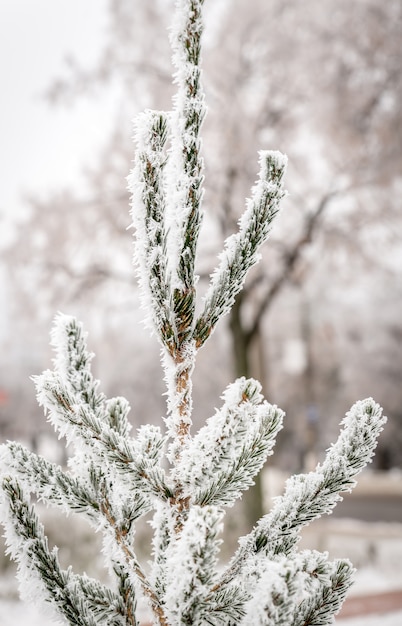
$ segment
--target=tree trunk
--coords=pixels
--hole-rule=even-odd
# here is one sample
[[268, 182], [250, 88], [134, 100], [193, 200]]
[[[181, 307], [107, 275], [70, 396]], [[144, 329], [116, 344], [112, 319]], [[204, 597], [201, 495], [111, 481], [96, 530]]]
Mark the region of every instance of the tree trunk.
[[[255, 378], [261, 382], [264, 392], [265, 372], [264, 354], [260, 330], [250, 337], [244, 325], [242, 318], [242, 307], [243, 301], [242, 292], [238, 295], [230, 313], [230, 326], [232, 345], [234, 374], [237, 379], [242, 376]], [[243, 494], [243, 507], [245, 520], [248, 533], [264, 513], [261, 472], [255, 477], [255, 485]]]

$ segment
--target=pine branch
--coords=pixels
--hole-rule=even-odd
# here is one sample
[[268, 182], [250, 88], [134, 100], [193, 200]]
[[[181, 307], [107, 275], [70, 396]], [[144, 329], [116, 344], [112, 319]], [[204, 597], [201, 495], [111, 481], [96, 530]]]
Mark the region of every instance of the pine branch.
[[237, 585], [230, 585], [222, 589], [210, 593], [205, 600], [201, 600], [199, 608], [200, 621], [199, 623], [211, 626], [229, 626], [236, 624], [240, 624], [245, 614], [244, 606], [249, 596], [244, 591], [243, 584]]
[[145, 427], [138, 432], [137, 439], [128, 438], [127, 434], [131, 427], [127, 418], [129, 406], [125, 398], [115, 398], [107, 401], [105, 396], [97, 391], [99, 383], [93, 377], [90, 370], [90, 362], [93, 355], [88, 352], [82, 326], [74, 318], [59, 315], [56, 320], [52, 334], [52, 344], [56, 352], [55, 363], [56, 372], [46, 371], [40, 376], [33, 378], [37, 389], [38, 401], [49, 413], [49, 419], [61, 436], [66, 436], [68, 442], [77, 440], [85, 442], [89, 450], [97, 455], [101, 463], [108, 460], [119, 473], [124, 475], [128, 473], [132, 476], [131, 489], [163, 498], [171, 497], [171, 491], [167, 485], [159, 462], [165, 441], [158, 428]]
[[261, 562], [257, 563], [255, 573], [252, 568], [247, 579], [243, 584], [249, 595], [249, 600], [244, 607], [245, 615], [241, 625], [246, 626], [252, 624], [256, 626], [289, 626], [292, 622], [292, 617], [302, 589], [302, 582], [300, 578], [300, 564], [294, 559], [288, 559], [286, 557], [263, 564]]
[[[201, 17], [203, 0], [176, 0], [175, 20], [171, 33], [171, 41], [175, 71], [174, 80], [177, 86], [172, 117], [172, 144], [169, 154], [167, 175], [170, 185], [169, 203], [167, 208], [170, 228], [169, 233], [168, 254], [173, 261], [172, 274], [172, 296], [170, 302], [170, 309], [174, 323], [175, 346], [170, 342], [163, 363], [168, 391], [168, 414], [166, 420], [169, 436], [173, 439], [168, 454], [170, 462], [175, 463], [188, 439], [191, 425], [192, 401], [192, 383], [191, 378], [194, 367], [195, 353], [192, 332], [196, 291], [195, 260], [198, 238], [202, 219], [201, 206], [202, 201], [203, 165], [201, 150], [200, 130], [205, 114], [204, 94], [202, 89], [200, 64], [201, 36], [203, 28]], [[175, 500], [181, 497], [177, 486]]]
[[135, 619], [135, 593], [133, 587], [129, 586], [130, 599], [128, 604], [123, 601], [127, 594], [127, 584], [119, 588], [120, 595], [112, 591], [104, 585], [95, 580], [91, 579], [85, 575], [81, 576], [70, 574], [72, 579], [70, 586], [72, 593], [82, 593], [85, 598], [86, 603], [97, 620], [107, 626], [138, 626], [139, 622]]
[[260, 554], [270, 558], [278, 554], [290, 554], [298, 540], [298, 534], [302, 527], [326, 513], [330, 513], [337, 503], [342, 499], [339, 493], [351, 491], [356, 483], [354, 478], [372, 458], [377, 443], [377, 439], [387, 419], [382, 416], [382, 408], [369, 398], [355, 403], [342, 422], [344, 427], [337, 441], [328, 451], [325, 461], [313, 472], [292, 477], [287, 482], [284, 495], [277, 498], [271, 512], [263, 517], [248, 536], [244, 538], [226, 573], [222, 579], [221, 584], [225, 584], [239, 574], [250, 554]]
[[100, 512], [97, 494], [88, 483], [84, 484], [83, 481], [64, 472], [60, 466], [50, 462], [30, 451], [20, 444], [12, 441], [2, 447], [1, 456], [1, 466], [3, 471], [7, 473], [11, 471], [16, 474], [31, 493], [35, 493], [39, 499], [46, 503], [55, 505], [68, 513], [72, 511], [84, 513], [93, 524], [98, 524]]
[[122, 613], [125, 617], [127, 626], [137, 626], [136, 613], [136, 591], [134, 586], [131, 581], [129, 574], [124, 567], [117, 563], [114, 566], [114, 572], [118, 580], [118, 592], [119, 592], [122, 604]]
[[[19, 576], [26, 584], [29, 580], [35, 595], [41, 590], [43, 597], [53, 605], [59, 613], [63, 615], [69, 624], [76, 626], [93, 626], [106, 623], [98, 612], [94, 611], [79, 583], [80, 578], [73, 574], [71, 569], [65, 570], [61, 569], [57, 555], [57, 549], [50, 550], [43, 528], [17, 480], [7, 475], [2, 482], [3, 497], [7, 497], [7, 502], [3, 504], [3, 521], [6, 531], [6, 538], [11, 556], [18, 564]], [[105, 597], [107, 596], [117, 601], [116, 596], [99, 583], [94, 583], [93, 590]], [[110, 611], [104, 607], [104, 614], [117, 616], [112, 604]], [[121, 620], [112, 622], [108, 620], [107, 624], [122, 625]]]
[[224, 250], [220, 257], [220, 264], [212, 276], [210, 286], [206, 295], [204, 309], [196, 323], [194, 333], [194, 338], [198, 347], [204, 344], [220, 319], [228, 313], [234, 302], [235, 297], [242, 288], [248, 271], [259, 260], [258, 249], [268, 237], [271, 229], [271, 224], [279, 210], [279, 204], [284, 195], [282, 181], [287, 161], [286, 157], [278, 152], [262, 151], [260, 155], [260, 168], [259, 179], [252, 191], [252, 198], [248, 201], [246, 210], [239, 222], [239, 232], [226, 240]]
[[[149, 508], [140, 494], [136, 502], [132, 497], [118, 502], [114, 506], [119, 512], [117, 516], [112, 514], [102, 471], [96, 470], [92, 467], [90, 473], [90, 479], [84, 487], [81, 482], [62, 471], [60, 467], [50, 463], [30, 452], [18, 444], [10, 443], [6, 463], [3, 456], [3, 465], [13, 470], [23, 479], [24, 485], [46, 503], [61, 507], [64, 512], [84, 512], [97, 527], [104, 526], [104, 520], [112, 526], [114, 532], [124, 538], [123, 545], [127, 542], [132, 523]], [[134, 589], [128, 580], [129, 576], [128, 571], [124, 571], [124, 566], [119, 566], [120, 585], [126, 587], [123, 597], [125, 606], [117, 603], [117, 595], [114, 599], [114, 604], [119, 605], [119, 613], [126, 616], [126, 625], [136, 624], [135, 617], [135, 598]], [[113, 605], [109, 600], [105, 603], [104, 597], [109, 598], [110, 594], [106, 588], [96, 587], [96, 583], [75, 576], [75, 584], [79, 584], [88, 601], [91, 595], [95, 613], [97, 604], [101, 613], [105, 613], [105, 607]], [[136, 571], [143, 583], [146, 579], [139, 566], [134, 553], [130, 550], [130, 563], [136, 562]], [[93, 592], [89, 593], [90, 585], [98, 590], [98, 600]], [[82, 588], [85, 582], [86, 591]]]
[[171, 540], [175, 537], [174, 524], [170, 506], [166, 504], [158, 503], [155, 507], [155, 512], [151, 524], [153, 531], [152, 548], [152, 554], [153, 558], [150, 576], [150, 580], [157, 594], [161, 597], [165, 597], [166, 593], [166, 569], [167, 553]]
[[293, 617], [292, 626], [325, 626], [334, 623], [333, 616], [337, 614], [342, 606], [348, 591], [353, 582], [354, 569], [351, 565], [349, 561], [342, 560], [338, 560], [331, 564], [330, 578], [329, 582], [320, 586], [317, 592], [308, 596], [298, 605]]
[[106, 409], [107, 421], [111, 429], [113, 429], [123, 437], [127, 437], [131, 429], [131, 425], [128, 420], [128, 414], [130, 410], [130, 406], [127, 400], [123, 397], [117, 397], [106, 400]]
[[162, 626], [168, 626], [164, 616], [161, 598], [142, 568], [133, 549], [131, 539], [123, 525], [115, 518], [111, 504], [105, 493], [102, 504], [102, 513], [107, 521], [108, 525], [106, 538], [108, 542], [111, 553], [110, 557], [113, 564], [113, 569], [118, 576], [120, 581], [119, 586], [124, 588], [126, 611], [130, 611], [130, 606], [134, 606], [133, 601], [135, 595], [130, 596], [130, 588], [134, 594], [135, 588], [131, 581], [131, 577], [134, 576], [144, 594], [150, 601], [152, 610], [157, 617]]
[[165, 601], [166, 613], [170, 624], [179, 624], [186, 625], [201, 624], [200, 617], [200, 604], [207, 596], [216, 575], [216, 557], [221, 542], [217, 537], [222, 528], [221, 524], [222, 512], [216, 507], [201, 507], [194, 505], [189, 509], [187, 518], [184, 522], [179, 535], [170, 544], [166, 553], [166, 586]]
[[[88, 351], [86, 340], [87, 336], [83, 329], [82, 323], [77, 321], [76, 318], [59, 313], [55, 319], [51, 335], [51, 344], [55, 352], [54, 369], [59, 375], [71, 398], [71, 404], [82, 405], [88, 410], [94, 413], [101, 421], [105, 421], [110, 427], [122, 436], [127, 436], [131, 429], [131, 425], [128, 420], [130, 408], [128, 401], [122, 397], [107, 399], [103, 393], [98, 392], [99, 381], [94, 378], [91, 372], [91, 364], [94, 354]], [[33, 377], [34, 382], [38, 379]]]
[[172, 492], [166, 482], [164, 472], [159, 464], [165, 440], [161, 433], [159, 428], [150, 426], [139, 429], [137, 439], [123, 437], [99, 418], [85, 405], [76, 404], [57, 374], [47, 370], [41, 376], [35, 377], [35, 383], [37, 387], [38, 401], [49, 414], [49, 421], [70, 441], [79, 441], [85, 443], [91, 454], [95, 455], [101, 464], [106, 461], [110, 466], [111, 471], [115, 471], [126, 480], [130, 478], [128, 488], [132, 491], [155, 496], [164, 499], [171, 497]]
[[106, 398], [103, 394], [98, 392], [99, 381], [93, 378], [91, 371], [91, 362], [94, 355], [88, 351], [86, 341], [87, 336], [84, 332], [82, 323], [78, 322], [76, 318], [59, 313], [55, 319], [51, 334], [51, 344], [55, 353], [54, 368], [68, 387], [70, 392], [74, 397], [76, 403], [82, 403], [98, 414], [103, 411]]
[[136, 148], [135, 165], [129, 177], [129, 187], [132, 194], [132, 207], [131, 212], [136, 239], [135, 256], [142, 296], [143, 306], [152, 317], [153, 325], [161, 342], [172, 352], [178, 346], [170, 308], [171, 294], [171, 280], [168, 268], [167, 239], [165, 224], [166, 216], [166, 195], [164, 171], [167, 159], [165, 148], [167, 137], [167, 116], [164, 112], [147, 111], [136, 118], [135, 128]]
[[191, 336], [191, 332], [195, 306], [195, 287], [196, 279], [194, 274], [196, 250], [202, 217], [201, 211], [203, 174], [203, 161], [200, 154], [201, 148], [200, 131], [206, 111], [202, 86], [200, 63], [201, 59], [202, 11], [203, 0], [176, 0], [176, 9], [175, 20], [171, 33], [171, 41], [175, 71], [174, 80], [178, 88], [174, 101], [172, 148], [170, 155], [170, 175], [177, 187], [172, 202], [174, 217], [177, 252], [177, 283], [173, 297], [173, 310], [176, 322], [176, 329], [179, 350]]
[[176, 469], [179, 480], [185, 485], [184, 491], [196, 504], [232, 505], [242, 492], [253, 484], [253, 477], [259, 472], [272, 450], [276, 435], [282, 425], [283, 412], [264, 401], [260, 392], [262, 387], [257, 381], [241, 378], [227, 388], [223, 396], [225, 403], [196, 435], [187, 448], [183, 450], [180, 462]]
[[353, 569], [348, 561], [329, 562], [327, 553], [322, 554], [316, 551], [305, 551], [291, 556], [277, 556], [267, 562], [258, 555], [250, 556], [246, 576], [242, 577], [244, 592], [249, 594], [249, 600], [245, 606], [245, 618], [240, 624], [258, 626], [317, 626], [332, 623], [332, 616], [339, 611], [352, 580]]

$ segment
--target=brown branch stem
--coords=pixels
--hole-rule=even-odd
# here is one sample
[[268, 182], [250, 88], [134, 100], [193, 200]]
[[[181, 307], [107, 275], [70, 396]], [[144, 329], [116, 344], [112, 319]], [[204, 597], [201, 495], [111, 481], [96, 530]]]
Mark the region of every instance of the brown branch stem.
[[[160, 626], [169, 626], [156, 591], [152, 587], [141, 567], [135, 554], [131, 547], [126, 541], [125, 534], [118, 526], [114, 517], [111, 512], [111, 507], [106, 495], [104, 493], [101, 505], [101, 511], [104, 517], [113, 529], [116, 541], [120, 547], [124, 555], [127, 566], [134, 571], [141, 585], [143, 591], [150, 601], [152, 609], [159, 622]], [[132, 621], [131, 622], [133, 626], [136, 626], [135, 618], [130, 612]]]

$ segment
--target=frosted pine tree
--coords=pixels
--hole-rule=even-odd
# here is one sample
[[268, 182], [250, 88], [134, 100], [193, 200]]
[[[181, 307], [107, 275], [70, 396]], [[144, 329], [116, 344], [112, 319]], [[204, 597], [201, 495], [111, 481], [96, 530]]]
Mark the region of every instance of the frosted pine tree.
[[[202, 216], [203, 171], [200, 131], [205, 114], [200, 65], [203, 0], [177, 0], [171, 38], [177, 90], [172, 113], [147, 111], [137, 118], [135, 128], [135, 164], [129, 179], [135, 235], [135, 258], [147, 321], [160, 342], [168, 401], [164, 427], [144, 426], [131, 436], [128, 403], [124, 398], [105, 398], [91, 372], [91, 359], [82, 325], [72, 317], [58, 315], [53, 330], [54, 368], [35, 378], [38, 399], [55, 429], [76, 452], [65, 469], [13, 442], [1, 446], [1, 511], [9, 553], [17, 561], [21, 592], [51, 606], [62, 623], [80, 626], [139, 626], [137, 599], [146, 597], [154, 624], [162, 626], [190, 625], [301, 626], [331, 624], [352, 581], [353, 569], [348, 560], [328, 561], [328, 554], [297, 550], [299, 531], [311, 521], [332, 510], [344, 492], [352, 490], [357, 473], [370, 461], [385, 420], [378, 405], [370, 398], [356, 403], [344, 419], [339, 437], [315, 471], [291, 478], [271, 509], [241, 541], [228, 566], [217, 565], [225, 510], [249, 487], [271, 453], [276, 435], [282, 426], [283, 412], [263, 399], [259, 382], [239, 378], [222, 393], [222, 404], [197, 433], [191, 434], [192, 376], [196, 354], [211, 335], [217, 323], [229, 311], [250, 267], [258, 261], [258, 248], [266, 240], [282, 199], [286, 157], [278, 152], [262, 151], [259, 158], [259, 175], [236, 232], [227, 240], [199, 311], [196, 315], [195, 257]], [[110, 571], [110, 586], [60, 566], [57, 549], [51, 549], [32, 500], [83, 515], [103, 537], [105, 565]], [[137, 555], [135, 530], [137, 519], [152, 514], [153, 541], [151, 563], [141, 563]]]

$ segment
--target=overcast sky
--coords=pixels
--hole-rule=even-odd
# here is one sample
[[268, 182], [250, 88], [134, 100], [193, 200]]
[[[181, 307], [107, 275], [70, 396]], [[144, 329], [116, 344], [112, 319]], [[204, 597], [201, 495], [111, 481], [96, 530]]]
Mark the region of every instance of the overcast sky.
[[7, 236], [7, 223], [23, 210], [22, 194], [32, 192], [45, 194], [51, 189], [67, 185], [78, 178], [83, 164], [90, 162], [103, 138], [108, 104], [89, 100], [70, 107], [51, 107], [42, 96], [54, 79], [63, 75], [66, 55], [72, 55], [86, 64], [96, 60], [106, 25], [106, 0], [0, 0], [0, 181], [0, 240]]

